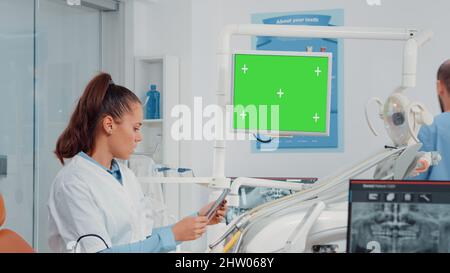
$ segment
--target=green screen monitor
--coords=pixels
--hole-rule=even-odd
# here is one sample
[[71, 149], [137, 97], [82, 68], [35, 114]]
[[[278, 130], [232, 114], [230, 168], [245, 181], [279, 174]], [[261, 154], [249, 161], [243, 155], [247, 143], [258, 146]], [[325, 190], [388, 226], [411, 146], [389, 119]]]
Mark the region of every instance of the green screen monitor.
[[330, 114], [332, 53], [326, 52], [298, 52], [256, 51], [246, 51], [244, 52], [234, 52], [232, 60], [232, 99], [233, 109], [232, 126], [233, 130], [238, 132], [322, 136], [329, 136]]

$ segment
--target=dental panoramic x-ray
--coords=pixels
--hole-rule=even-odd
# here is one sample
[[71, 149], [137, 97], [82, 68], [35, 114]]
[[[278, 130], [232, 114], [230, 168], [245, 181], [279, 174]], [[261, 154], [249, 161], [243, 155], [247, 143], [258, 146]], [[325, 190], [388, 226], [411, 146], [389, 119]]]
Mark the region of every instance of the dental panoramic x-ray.
[[449, 252], [450, 224], [450, 182], [434, 182], [424, 181], [420, 182], [400, 181], [352, 181], [350, 184], [351, 192], [349, 212], [349, 232], [348, 252], [388, 253], [426, 253]]

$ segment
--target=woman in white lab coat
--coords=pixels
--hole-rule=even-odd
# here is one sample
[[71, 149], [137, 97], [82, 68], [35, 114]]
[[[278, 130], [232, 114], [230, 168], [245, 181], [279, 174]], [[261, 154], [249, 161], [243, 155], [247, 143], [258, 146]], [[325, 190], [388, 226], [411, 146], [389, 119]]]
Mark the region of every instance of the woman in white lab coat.
[[[140, 130], [143, 118], [142, 105], [136, 95], [128, 89], [113, 83], [110, 75], [102, 73], [91, 80], [80, 98], [68, 125], [57, 141], [55, 154], [64, 166], [54, 180], [49, 197], [49, 244], [54, 251], [63, 252], [75, 244], [83, 252], [166, 252], [174, 250], [179, 242], [197, 239], [205, 232], [207, 225], [216, 224], [222, 220], [226, 211], [226, 203], [219, 210], [209, 223], [205, 215], [211, 203], [202, 208], [196, 215], [185, 218], [173, 225], [153, 229], [152, 220], [146, 216], [144, 196], [133, 172], [115, 159], [128, 159], [142, 138]], [[67, 159], [71, 160], [65, 165]]]

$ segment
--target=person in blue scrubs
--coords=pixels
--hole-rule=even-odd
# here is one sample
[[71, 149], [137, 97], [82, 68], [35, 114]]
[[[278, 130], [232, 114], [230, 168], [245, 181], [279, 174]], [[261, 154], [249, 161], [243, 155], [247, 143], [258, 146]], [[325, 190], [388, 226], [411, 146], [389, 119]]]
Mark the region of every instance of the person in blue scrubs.
[[435, 151], [439, 152], [442, 158], [438, 165], [432, 166], [425, 172], [413, 178], [416, 180], [443, 180], [447, 181], [450, 180], [450, 60], [446, 60], [439, 68], [437, 74], [437, 93], [442, 113], [434, 117], [433, 123], [429, 126], [422, 126], [419, 132], [418, 137], [423, 144], [421, 150], [426, 152]]

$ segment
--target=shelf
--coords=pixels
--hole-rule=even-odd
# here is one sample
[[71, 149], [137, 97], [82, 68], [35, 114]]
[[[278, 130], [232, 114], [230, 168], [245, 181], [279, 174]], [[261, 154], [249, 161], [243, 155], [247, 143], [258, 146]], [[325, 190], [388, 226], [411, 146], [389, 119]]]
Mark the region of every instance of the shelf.
[[[179, 61], [177, 56], [162, 55], [160, 56], [136, 56], [134, 62], [134, 89], [137, 96], [144, 102], [150, 84], [155, 84], [160, 94], [160, 119], [144, 119], [142, 129], [142, 140], [136, 149], [135, 153], [152, 157], [156, 164], [163, 164], [173, 168], [178, 167], [180, 162], [179, 157], [180, 150], [178, 138], [171, 130], [172, 126], [179, 120], [172, 116], [170, 111], [179, 104]], [[166, 200], [172, 200], [167, 204], [168, 214], [173, 215], [178, 218], [180, 214], [179, 207], [180, 193], [178, 184], [166, 184], [164, 190], [164, 195]]]
[[173, 108], [179, 104], [179, 62], [177, 56], [163, 55], [157, 56], [135, 56], [134, 65], [134, 89], [137, 96], [143, 101], [145, 101], [147, 92], [150, 84], [155, 84], [160, 94], [160, 119], [144, 119], [142, 129], [143, 138], [137, 151], [145, 153], [153, 153], [155, 144], [158, 143], [160, 146], [158, 150], [154, 155], [155, 158], [170, 166], [179, 166], [179, 144], [176, 137], [172, 137], [171, 129], [173, 124], [177, 122], [177, 118], [171, 116], [170, 113]]
[[144, 119], [143, 122], [143, 124], [154, 123], [162, 123], [163, 121], [163, 119]]
[[136, 61], [139, 61], [149, 63], [163, 63], [165, 57], [163, 56], [139, 56], [135, 57]]

